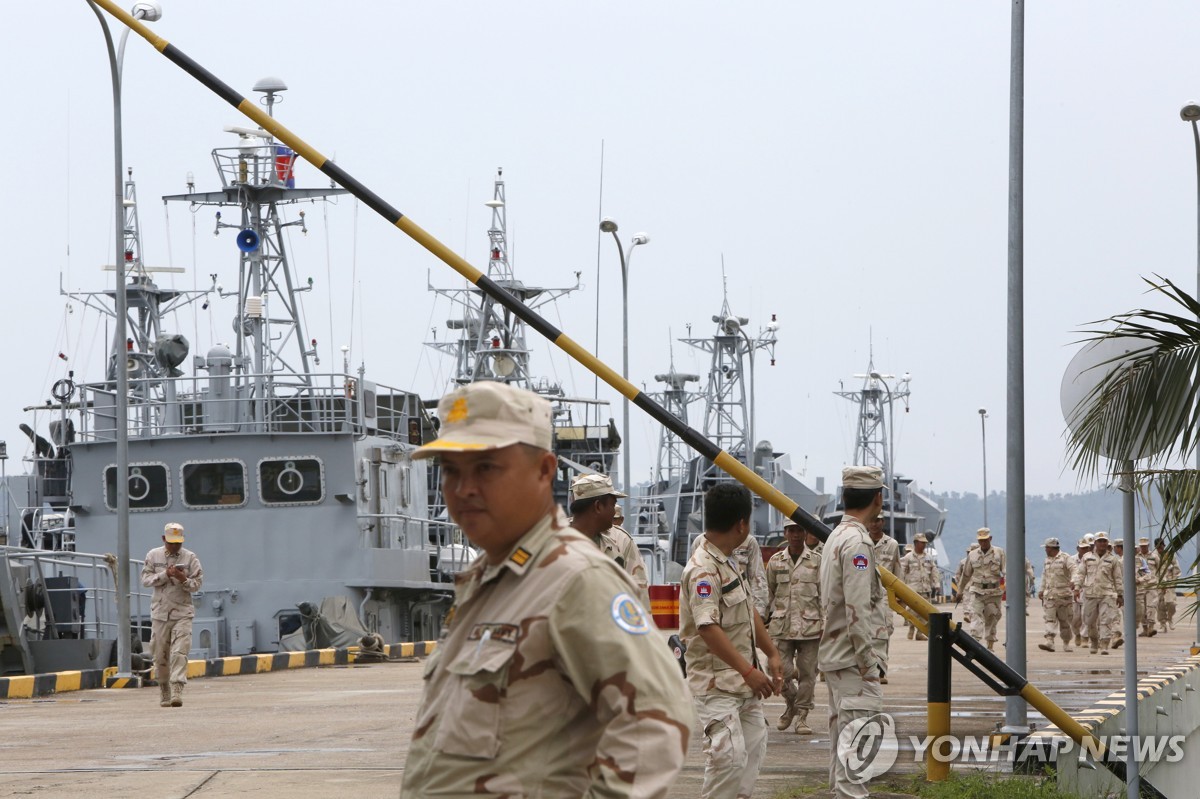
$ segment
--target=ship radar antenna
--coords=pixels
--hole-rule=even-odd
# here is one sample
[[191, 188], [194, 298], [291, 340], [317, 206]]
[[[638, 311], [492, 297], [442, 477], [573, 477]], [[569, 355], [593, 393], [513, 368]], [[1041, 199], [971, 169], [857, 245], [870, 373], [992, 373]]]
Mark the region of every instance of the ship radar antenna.
[[260, 103], [266, 106], [268, 115], [273, 117], [273, 107], [284, 100], [278, 94], [288, 89], [285, 82], [277, 77], [269, 76], [261, 79], [253, 86], [252, 91], [263, 93], [264, 97], [260, 98]]

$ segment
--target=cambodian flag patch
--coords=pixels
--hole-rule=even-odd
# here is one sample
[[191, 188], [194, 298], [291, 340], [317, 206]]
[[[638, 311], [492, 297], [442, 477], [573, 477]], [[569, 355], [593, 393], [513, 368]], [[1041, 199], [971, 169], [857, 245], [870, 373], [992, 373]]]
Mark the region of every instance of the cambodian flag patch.
[[858, 570], [866, 570], [868, 567], [868, 557], [862, 554], [856, 554], [853, 558], [853, 565]]
[[712, 590], [712, 584], [706, 580], [700, 580], [696, 586], [696, 593], [699, 598], [707, 598], [711, 596]]

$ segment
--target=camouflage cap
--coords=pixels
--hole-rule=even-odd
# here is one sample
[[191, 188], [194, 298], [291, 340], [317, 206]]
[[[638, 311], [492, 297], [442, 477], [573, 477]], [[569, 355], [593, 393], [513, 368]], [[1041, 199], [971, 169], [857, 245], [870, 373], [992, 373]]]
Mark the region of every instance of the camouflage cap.
[[925, 533], [917, 533], [912, 540], [915, 542], [928, 543], [928, 539]]
[[992, 536], [989, 528], [984, 527], [979, 529], [977, 533], [977, 540], [981, 541], [986, 540], [990, 540]]
[[1090, 546], [1094, 543], [1095, 535], [1090, 533], [1083, 536], [1082, 540], [1086, 546]]
[[572, 483], [571, 487], [572, 501], [577, 501], [609, 495], [622, 499], [628, 495], [615, 489], [610, 476], [599, 474], [579, 475]]
[[1092, 537], [1093, 543], [1103, 540], [1107, 543], [1109, 542], [1109, 537], [1107, 533], [1103, 531], [1095, 533]]
[[1141, 537], [1138, 541], [1138, 545], [1144, 545], [1148, 546], [1150, 543], [1150, 539], [1146, 537]]
[[1086, 535], [1083, 539], [1082, 537], [1077, 544], [1077, 549], [1086, 549], [1092, 545], [1087, 541]]
[[1060, 548], [1060, 543], [1058, 537], [1049, 537], [1045, 539], [1043, 546], [1046, 547]]
[[467, 452], [499, 449], [521, 443], [548, 451], [552, 448], [551, 407], [548, 401], [532, 392], [503, 383], [491, 381], [480, 381], [456, 388], [441, 398], [438, 405], [438, 416], [442, 422], [438, 438], [416, 450], [412, 455], [413, 459], [427, 458], [443, 452]]
[[883, 478], [883, 471], [879, 467], [865, 466], [849, 466], [842, 469], [842, 488], [877, 489], [884, 487]]
[[968, 551], [974, 550], [979, 548], [979, 543], [977, 542], [972, 542], [968, 548]]
[[168, 543], [184, 543], [184, 528], [182, 524], [175, 522], [168, 522], [164, 528], [164, 540]]
[[1119, 547], [1123, 548], [1124, 544], [1123, 538], [1118, 537], [1110, 541], [1114, 547]]

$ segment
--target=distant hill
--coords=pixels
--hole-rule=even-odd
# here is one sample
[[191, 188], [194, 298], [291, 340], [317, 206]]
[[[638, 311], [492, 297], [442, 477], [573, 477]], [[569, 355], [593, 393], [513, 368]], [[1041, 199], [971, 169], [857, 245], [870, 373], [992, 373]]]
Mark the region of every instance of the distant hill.
[[[1026, 522], [1026, 553], [1039, 575], [1045, 555], [1042, 545], [1045, 538], [1056, 535], [1061, 541], [1063, 550], [1074, 555], [1076, 541], [1086, 533], [1102, 530], [1120, 534], [1122, 527], [1122, 496], [1115, 490], [1083, 493], [1027, 496], [1025, 508]], [[982, 498], [977, 493], [936, 493], [932, 497], [948, 511], [942, 540], [952, 566], [956, 566], [974, 540], [984, 518]], [[1006, 534], [1006, 493], [993, 491], [988, 498], [987, 508], [988, 524], [996, 544], [1003, 548]], [[1138, 536], [1157, 536], [1157, 525], [1151, 525], [1142, 511], [1138, 516]]]

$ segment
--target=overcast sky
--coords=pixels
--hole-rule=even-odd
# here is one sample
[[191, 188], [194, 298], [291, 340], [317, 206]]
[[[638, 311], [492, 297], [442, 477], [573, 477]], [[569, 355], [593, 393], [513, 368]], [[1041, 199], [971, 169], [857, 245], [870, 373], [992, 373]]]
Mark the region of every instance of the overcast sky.
[[[612, 240], [597, 241], [599, 215], [616, 218], [624, 241], [643, 230], [653, 239], [633, 258], [630, 295], [631, 380], [654, 391], [653, 375], [668, 368], [670, 336], [709, 335], [722, 301], [722, 257], [731, 307], [756, 330], [776, 313], [781, 324], [774, 368], [758, 361], [758, 434], [833, 486], [853, 453], [855, 410], [832, 393], [866, 369], [871, 346], [879, 371], [911, 374], [911, 410], [896, 409], [896, 466], [927, 490], [981, 491], [980, 407], [988, 408], [988, 487], [1004, 488], [1010, 2], [957, 2], [357, 3], [167, 0], [155, 30], [247, 96], [256, 79], [275, 74], [290, 85], [277, 114], [286, 125], [475, 264], [485, 266], [492, 179], [504, 167], [514, 270], [528, 284], [584, 286], [546, 315], [590, 348], [600, 294], [600, 359], [621, 367], [620, 271]], [[1192, 2], [1106, 3], [1056, 1], [1027, 4], [1025, 153], [1026, 483], [1030, 494], [1080, 489], [1065, 463], [1058, 389], [1081, 326], [1147, 302], [1141, 276], [1159, 272], [1193, 288], [1196, 280], [1196, 164], [1192, 136], [1178, 109], [1200, 94], [1200, 6]], [[58, 287], [100, 290], [112, 259], [111, 108], [108, 67], [99, 26], [83, 0], [9, 7], [0, 57], [7, 114], [0, 132], [8, 172], [2, 207], [8, 242], [2, 309], [7, 379], [0, 383], [0, 431], [15, 458], [27, 449], [16, 426], [67, 369], [100, 378], [105, 323], [58, 295]], [[452, 365], [421, 345], [452, 313], [425, 288], [462, 284], [451, 271], [363, 207], [346, 201], [308, 210], [309, 236], [292, 235], [296, 273], [316, 286], [304, 301], [309, 337], [318, 339], [323, 368], [338, 369], [343, 343], [379, 382], [436, 396], [444, 389]], [[158, 196], [183, 192], [189, 170], [201, 189], [217, 186], [209, 150], [236, 141], [221, 128], [247, 120], [134, 36], [125, 60], [125, 154], [138, 182], [145, 261], [189, 270], [159, 281], [179, 288], [236, 283], [237, 253], [230, 232], [214, 239], [212, 213], [173, 204], [167, 217]], [[232, 299], [175, 321], [198, 354], [231, 338]], [[539, 345], [534, 371], [562, 381], [570, 394], [591, 393], [592, 377]], [[635, 476], [650, 474], [658, 431], [635, 410], [631, 445]], [[708, 357], [675, 344], [676, 367], [706, 375]], [[325, 185], [327, 180], [306, 164], [298, 168], [299, 184]], [[620, 397], [602, 385], [618, 422]]]

